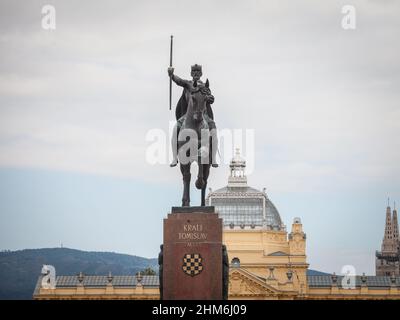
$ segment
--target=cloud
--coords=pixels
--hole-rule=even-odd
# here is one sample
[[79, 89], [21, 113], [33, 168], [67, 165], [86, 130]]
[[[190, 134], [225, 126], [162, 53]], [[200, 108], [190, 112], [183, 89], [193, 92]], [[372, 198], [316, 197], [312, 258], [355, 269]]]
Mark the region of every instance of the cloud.
[[[145, 4], [122, 1], [112, 4], [104, 2], [66, 3], [56, 1], [57, 30], [51, 33], [40, 28], [40, 1], [23, 4], [11, 1], [3, 11], [0, 41], [3, 61], [0, 65], [1, 123], [1, 150], [0, 165], [39, 167], [151, 179], [151, 173], [166, 168], [147, 165], [144, 155], [148, 144], [145, 140], [147, 129], [166, 128], [173, 115], [167, 111], [168, 82], [165, 69], [168, 62], [168, 39], [170, 33], [175, 33], [175, 61], [177, 73], [187, 77], [190, 63], [201, 62], [216, 97], [215, 110], [217, 125], [221, 128], [248, 128], [256, 130], [256, 167], [258, 171], [289, 173], [280, 175], [280, 189], [287, 190], [306, 179], [311, 180], [310, 185], [319, 185], [327, 174], [335, 180], [370, 173], [378, 179], [380, 173], [400, 178], [400, 173], [395, 164], [399, 161], [399, 142], [390, 138], [400, 134], [400, 126], [397, 121], [400, 77], [398, 58], [400, 47], [397, 41], [399, 26], [396, 3], [356, 2], [358, 29], [346, 32], [340, 27], [341, 1], [322, 6], [316, 2], [302, 2], [295, 5], [290, 2], [272, 2], [268, 4], [252, 1], [245, 6], [240, 2], [204, 3], [203, 9], [209, 19], [203, 20], [201, 15], [185, 13], [197, 11], [189, 5], [184, 11], [179, 2]], [[174, 102], [179, 98], [180, 90], [174, 87]], [[7, 18], [12, 12], [14, 20]]]
[[[148, 129], [159, 128], [166, 130], [173, 114], [167, 112], [168, 82], [166, 72], [169, 33], [175, 33], [175, 61], [177, 73], [187, 77], [190, 64], [197, 62], [204, 64], [205, 76], [209, 77], [216, 100], [214, 108], [219, 128], [249, 128], [255, 130], [257, 151], [254, 156], [258, 172], [264, 172], [270, 179], [279, 172], [279, 189], [288, 190], [307, 179], [315, 190], [327, 176], [337, 181], [350, 177], [366, 175], [379, 179], [380, 175], [400, 178], [400, 173], [396, 166], [399, 160], [399, 142], [390, 138], [400, 134], [400, 126], [397, 121], [400, 77], [398, 58], [400, 47], [397, 41], [399, 26], [396, 3], [356, 2], [358, 28], [352, 31], [341, 30], [341, 1], [322, 6], [316, 2], [272, 2], [268, 4], [252, 1], [244, 6], [242, 2], [218, 3], [204, 2], [203, 10], [208, 18], [204, 20], [201, 15], [187, 13], [197, 11], [189, 5], [183, 11], [179, 2], [137, 3], [122, 1], [112, 4], [104, 2], [66, 3], [56, 1], [57, 28], [53, 33], [40, 28], [40, 2], [30, 2], [22, 7], [20, 2], [11, 2], [3, 9], [0, 42], [3, 57], [0, 65], [1, 125], [0, 165], [39, 167], [133, 177], [148, 180], [154, 170], [161, 173], [166, 167], [153, 167], [146, 163], [144, 155], [148, 146], [145, 137]], [[174, 102], [179, 98], [180, 90], [174, 87]], [[7, 18], [12, 12], [14, 20]]]

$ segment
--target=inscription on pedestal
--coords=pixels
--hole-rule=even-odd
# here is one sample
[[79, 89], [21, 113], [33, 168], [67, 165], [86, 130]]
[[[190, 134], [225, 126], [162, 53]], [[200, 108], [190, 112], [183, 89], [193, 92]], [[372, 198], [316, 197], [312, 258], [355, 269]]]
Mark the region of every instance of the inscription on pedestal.
[[205, 241], [207, 240], [207, 233], [203, 231], [203, 225], [201, 224], [184, 224], [183, 227], [183, 232], [179, 232], [178, 235], [178, 240], [183, 240], [187, 241], [187, 246], [191, 246], [190, 247], [194, 246], [199, 242], [192, 242], [196, 240]]

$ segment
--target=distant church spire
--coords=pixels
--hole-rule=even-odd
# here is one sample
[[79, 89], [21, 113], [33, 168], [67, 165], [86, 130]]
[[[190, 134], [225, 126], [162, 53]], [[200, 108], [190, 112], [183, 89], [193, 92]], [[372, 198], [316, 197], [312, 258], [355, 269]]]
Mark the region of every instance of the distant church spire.
[[[389, 197], [388, 200], [388, 205], [386, 211], [386, 215], [385, 230], [384, 237], [382, 243], [382, 252], [385, 253], [392, 253], [394, 250], [393, 234], [392, 223], [392, 215], [391, 208], [389, 202]], [[397, 219], [397, 213], [396, 215], [396, 221]]]
[[394, 205], [393, 214], [392, 214], [389, 201], [386, 211], [385, 231], [382, 243], [381, 251], [376, 251], [376, 263], [375, 267], [377, 276], [400, 276], [399, 259], [400, 255], [399, 244], [399, 232], [397, 212], [395, 204]]
[[392, 227], [393, 237], [394, 249], [397, 250], [398, 250], [399, 242], [399, 231], [397, 215], [397, 211], [395, 206], [395, 202], [394, 201], [394, 206], [392, 220]]

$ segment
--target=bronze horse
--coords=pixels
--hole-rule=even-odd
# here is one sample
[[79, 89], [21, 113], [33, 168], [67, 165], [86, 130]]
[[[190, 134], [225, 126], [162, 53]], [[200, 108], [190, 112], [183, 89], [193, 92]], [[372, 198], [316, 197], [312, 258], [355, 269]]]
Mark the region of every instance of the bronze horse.
[[205, 192], [210, 169], [211, 157], [211, 145], [212, 143], [208, 124], [204, 117], [206, 110], [207, 99], [210, 94], [209, 84], [208, 79], [204, 86], [198, 86], [195, 82], [189, 95], [187, 111], [181, 126], [178, 132], [177, 146], [181, 172], [183, 176], [183, 187], [182, 206], [190, 206], [190, 196], [191, 164], [196, 161], [198, 165], [198, 175], [195, 184], [196, 188], [201, 190], [201, 206], [205, 206]]

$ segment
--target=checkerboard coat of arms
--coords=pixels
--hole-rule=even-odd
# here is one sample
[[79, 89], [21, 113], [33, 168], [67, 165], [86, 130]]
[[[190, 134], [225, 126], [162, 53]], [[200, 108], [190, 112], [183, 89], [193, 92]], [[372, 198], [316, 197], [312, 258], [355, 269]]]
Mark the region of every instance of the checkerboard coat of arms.
[[200, 254], [185, 254], [183, 258], [183, 262], [182, 269], [183, 270], [185, 274], [192, 276], [192, 277], [197, 275], [203, 270], [202, 259], [202, 258]]

